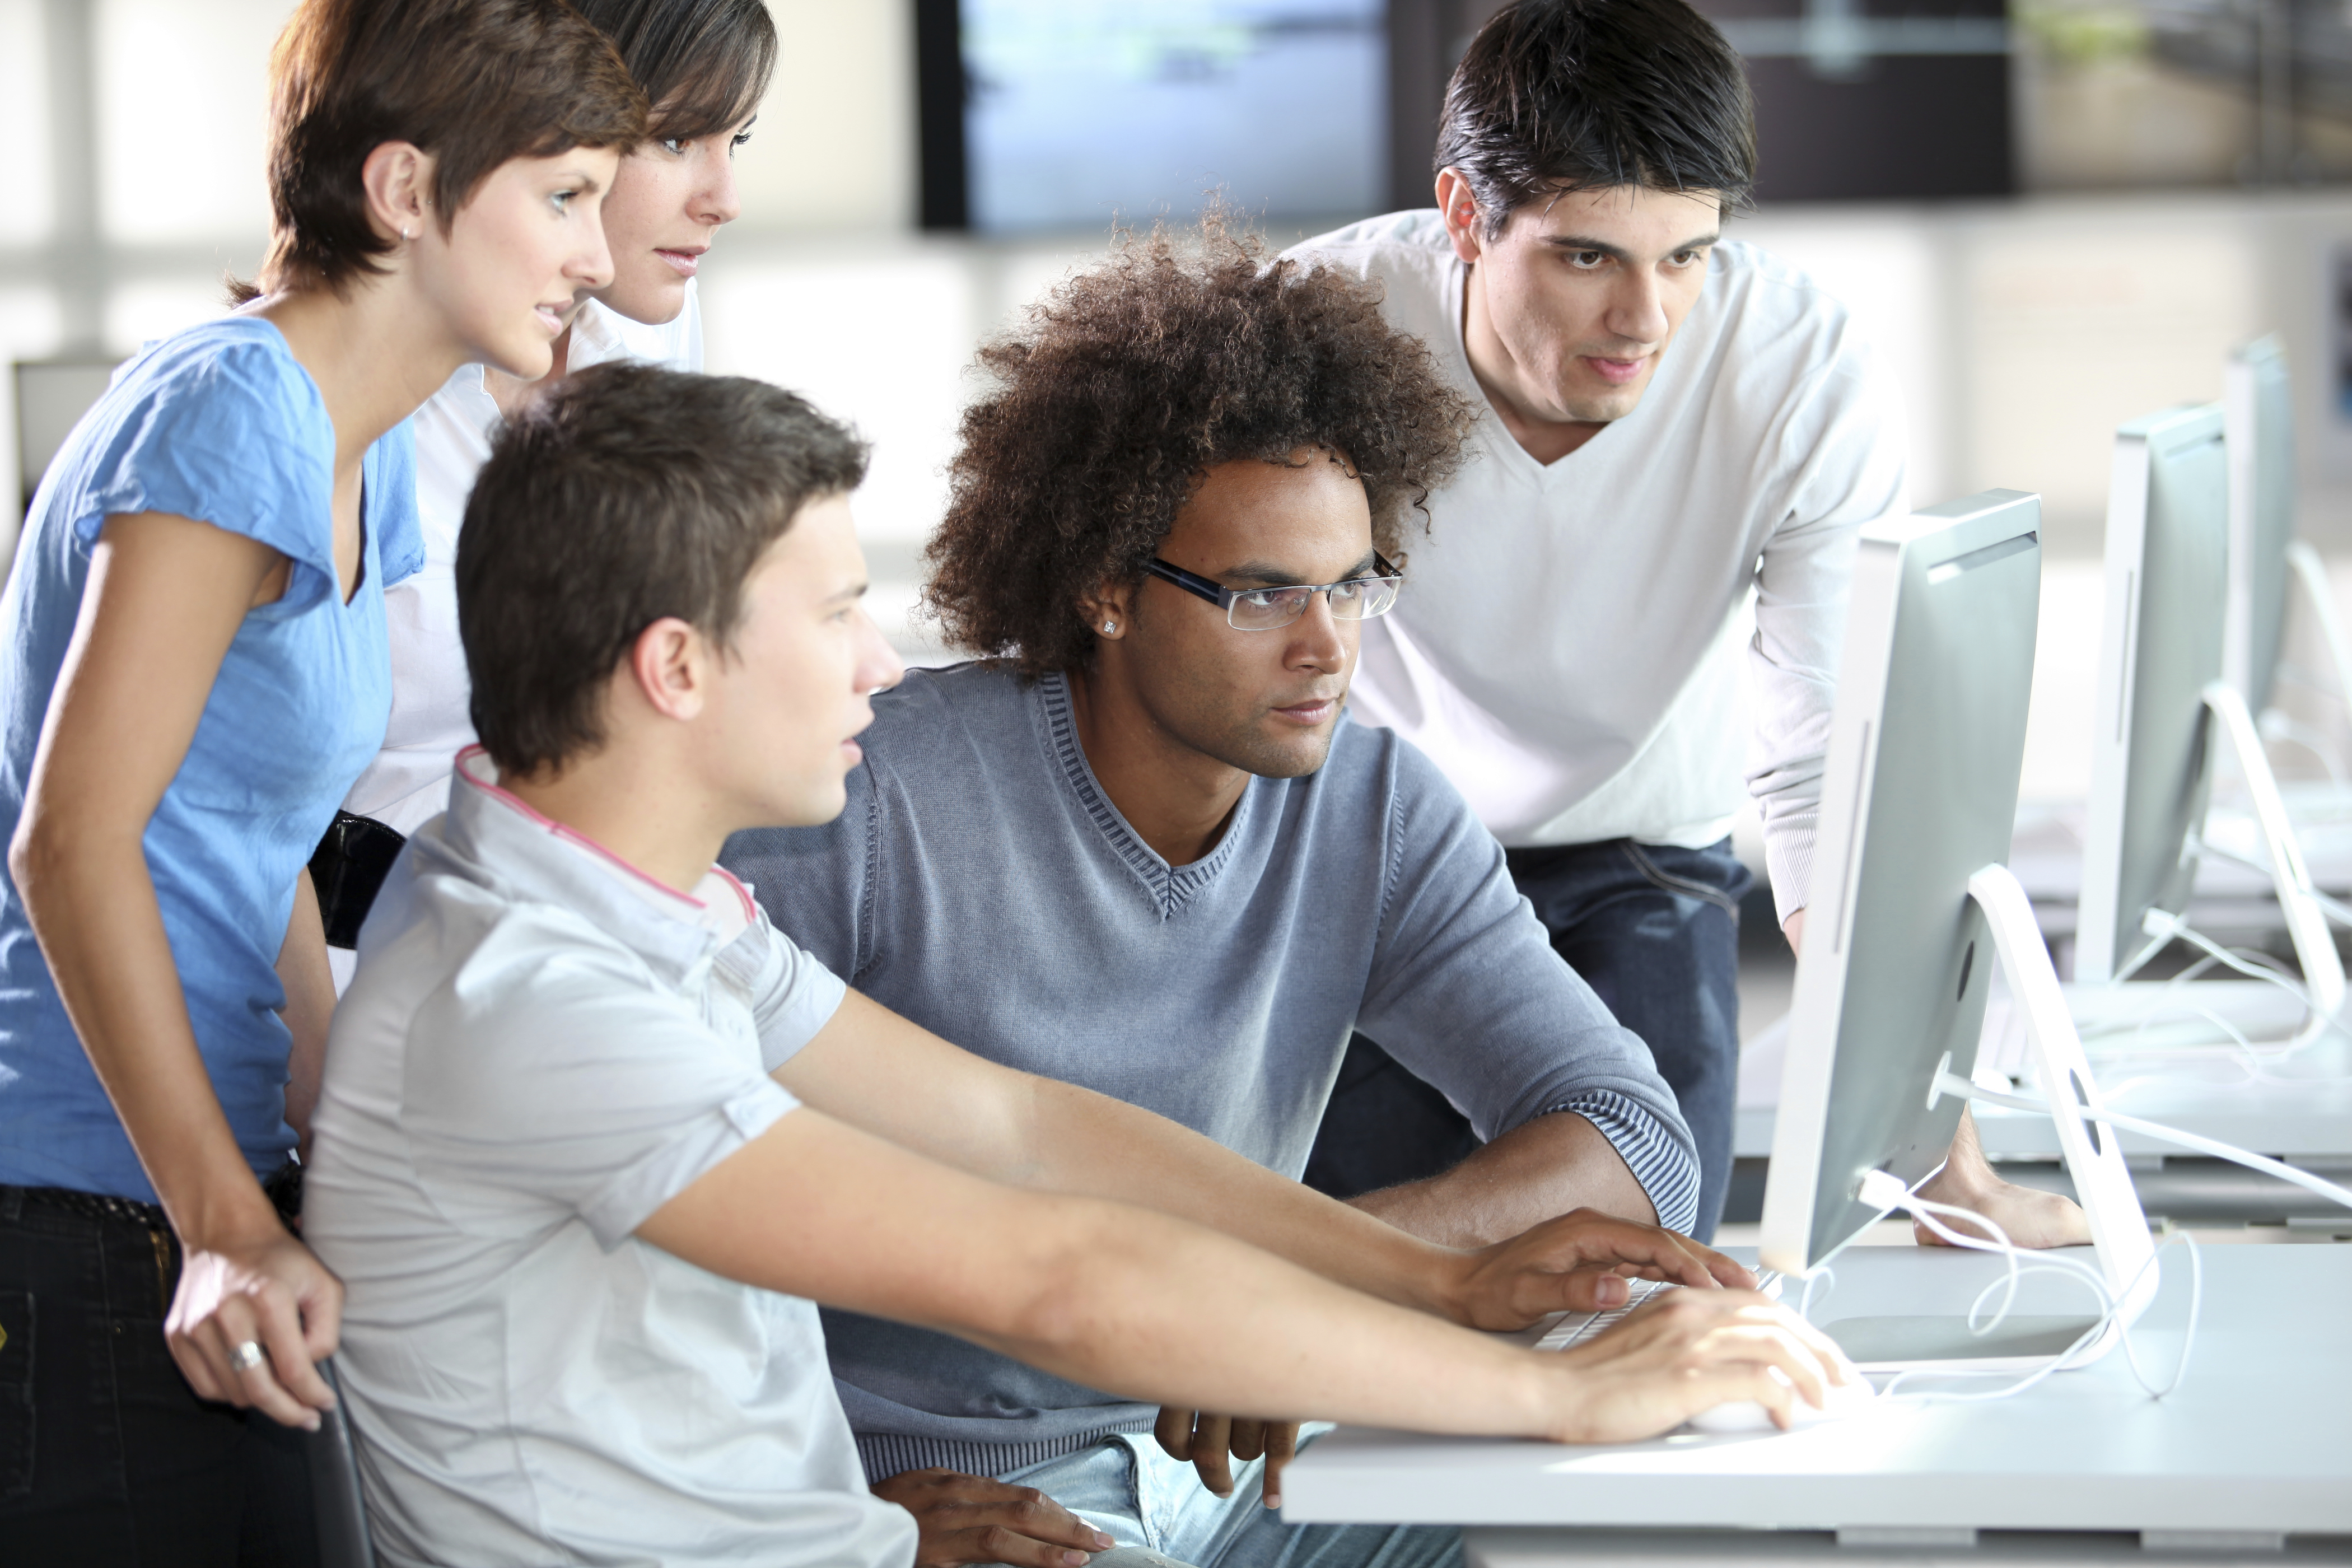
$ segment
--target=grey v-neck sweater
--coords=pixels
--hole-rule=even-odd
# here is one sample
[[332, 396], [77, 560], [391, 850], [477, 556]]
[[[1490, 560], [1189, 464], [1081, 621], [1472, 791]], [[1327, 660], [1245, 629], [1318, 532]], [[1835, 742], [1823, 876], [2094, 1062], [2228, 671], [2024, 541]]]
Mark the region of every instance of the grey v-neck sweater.
[[[738, 834], [722, 856], [787, 935], [872, 998], [982, 1057], [1114, 1095], [1177, 1121], [1287, 1176], [1302, 1172], [1351, 1030], [1360, 1028], [1455, 1103], [1486, 1140], [1548, 1111], [1574, 1110], [1591, 1118], [1624, 1157], [1667, 1226], [1686, 1229], [1695, 1211], [1697, 1171], [1691, 1140], [1648, 1053], [1558, 955], [1507, 873], [1501, 848], [1429, 760], [1393, 734], [1341, 719], [1325, 767], [1304, 778], [1252, 780], [1216, 847], [1191, 866], [1171, 867], [1139, 838], [1097, 785], [1076, 738], [1064, 679], [1024, 681], [1001, 663], [914, 672], [879, 699], [842, 816], [824, 827]], [[1058, 1379], [953, 1337], [854, 1314], [825, 1312], [828, 1354], [871, 1479], [934, 1464], [993, 1476], [1150, 1425], [1153, 1408]]]

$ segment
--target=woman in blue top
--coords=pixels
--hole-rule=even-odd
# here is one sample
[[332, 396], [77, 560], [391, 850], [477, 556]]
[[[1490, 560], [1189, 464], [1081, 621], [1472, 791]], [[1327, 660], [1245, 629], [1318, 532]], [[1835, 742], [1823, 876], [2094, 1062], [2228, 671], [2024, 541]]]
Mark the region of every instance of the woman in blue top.
[[418, 564], [409, 414], [467, 361], [539, 376], [576, 294], [611, 281], [597, 206], [622, 154], [645, 133], [645, 101], [606, 41], [559, 0], [305, 0], [273, 54], [270, 180], [275, 227], [260, 297], [235, 314], [149, 346], [77, 427], [43, 481], [0, 612], [0, 830], [9, 847], [0, 891], [0, 1539], [29, 1561], [234, 1561], [275, 1522], [248, 1495], [273, 1440], [233, 1405], [311, 1426], [332, 1396], [310, 1363], [334, 1347], [341, 1288], [283, 1224], [261, 1182], [286, 1166], [307, 1107], [289, 1055], [320, 1041], [332, 998], [305, 864], [346, 789], [382, 742], [389, 700], [383, 590]]

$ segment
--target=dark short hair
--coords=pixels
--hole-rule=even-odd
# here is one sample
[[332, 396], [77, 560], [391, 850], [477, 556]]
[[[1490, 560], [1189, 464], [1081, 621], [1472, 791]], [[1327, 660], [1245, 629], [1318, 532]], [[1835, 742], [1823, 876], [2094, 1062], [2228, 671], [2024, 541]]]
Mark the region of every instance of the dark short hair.
[[406, 141], [435, 156], [433, 199], [443, 232], [488, 175], [513, 158], [551, 156], [575, 146], [632, 148], [646, 133], [646, 100], [608, 41], [562, 0], [304, 0], [278, 38], [272, 55], [268, 175], [274, 233], [261, 278], [267, 289], [343, 288], [361, 274], [382, 269], [375, 259], [398, 243], [376, 233], [368, 219], [362, 170], [372, 151], [387, 142]]
[[1406, 515], [1455, 468], [1470, 406], [1444, 382], [1422, 341], [1384, 322], [1376, 291], [1336, 270], [1268, 258], [1262, 240], [1233, 232], [1213, 214], [1188, 246], [1163, 227], [1125, 238], [1107, 264], [1065, 281], [1030, 311], [1025, 326], [984, 346], [978, 358], [996, 385], [965, 412], [950, 472], [951, 503], [927, 554], [934, 569], [924, 599], [952, 641], [975, 652], [1014, 655], [1026, 673], [1083, 668], [1096, 646], [1079, 602], [1107, 583], [1138, 581], [1207, 469], [1240, 458], [1286, 462], [1302, 447], [1336, 450], [1362, 478], [1378, 549], [1400, 556]]
[[1744, 203], [1754, 185], [1757, 156], [1751, 97], [1739, 58], [1713, 25], [1682, 0], [1519, 0], [1496, 14], [1475, 36], [1448, 85], [1434, 155], [1434, 171], [1454, 168], [1470, 185], [1491, 238], [1519, 206], [1563, 191], [1633, 184], [1665, 191], [1715, 191], [1731, 206]]
[[777, 59], [779, 47], [774, 24], [764, 0], [573, 0], [577, 9], [613, 41], [625, 65], [652, 104], [651, 135], [690, 141], [732, 128], [750, 117], [766, 93]]
[[663, 617], [682, 617], [725, 647], [740, 623], [742, 585], [761, 556], [812, 500], [854, 489], [865, 476], [868, 448], [855, 434], [793, 394], [752, 379], [699, 375], [619, 361], [580, 371], [507, 425], [474, 484], [461, 529], [455, 570], [459, 628], [472, 682], [471, 718], [480, 742], [502, 771], [527, 775], [560, 766], [604, 743], [603, 705], [608, 680], [645, 628]]

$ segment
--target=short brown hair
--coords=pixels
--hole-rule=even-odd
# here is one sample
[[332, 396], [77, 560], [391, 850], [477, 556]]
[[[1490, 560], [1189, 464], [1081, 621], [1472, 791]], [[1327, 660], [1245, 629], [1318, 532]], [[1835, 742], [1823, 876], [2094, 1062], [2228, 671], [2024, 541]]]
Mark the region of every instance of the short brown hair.
[[742, 584], [761, 555], [811, 500], [854, 489], [865, 476], [867, 450], [861, 439], [799, 396], [757, 380], [698, 375], [620, 361], [582, 370], [508, 424], [478, 477], [465, 512], [455, 568], [459, 628], [472, 682], [471, 718], [482, 744], [501, 770], [528, 776], [595, 749], [603, 743], [602, 705], [607, 682], [646, 626], [669, 616], [686, 619], [724, 647], [740, 622]]
[[574, 0], [579, 11], [612, 40], [629, 70], [652, 104], [650, 134], [688, 142], [732, 128], [749, 119], [767, 91], [778, 54], [778, 39], [766, 0]]
[[1448, 84], [1433, 169], [1454, 168], [1471, 187], [1489, 238], [1499, 233], [1516, 208], [1562, 191], [1632, 184], [1672, 192], [1715, 191], [1731, 206], [1745, 202], [1756, 178], [1757, 153], [1751, 96], [1741, 60], [1715, 26], [1683, 0], [1519, 0], [1495, 14], [1475, 36]]
[[369, 153], [386, 142], [408, 141], [436, 158], [433, 197], [443, 233], [488, 174], [512, 158], [550, 156], [575, 146], [631, 148], [646, 134], [646, 100], [608, 41], [562, 0], [305, 0], [280, 35], [272, 56], [268, 180], [273, 216], [272, 243], [260, 277], [266, 289], [343, 289], [397, 243], [376, 233], [368, 219], [362, 172]]
[[935, 569], [924, 598], [953, 642], [981, 654], [1013, 654], [1027, 674], [1084, 668], [1095, 647], [1079, 603], [1105, 584], [1137, 581], [1207, 469], [1242, 458], [1286, 462], [1301, 448], [1328, 448], [1344, 457], [1364, 483], [1377, 549], [1400, 557], [1406, 516], [1454, 472], [1472, 411], [1444, 383], [1422, 341], [1384, 322], [1375, 291], [1337, 271], [1267, 258], [1264, 243], [1211, 215], [1191, 245], [1161, 227], [1125, 241], [1107, 264], [1063, 283], [1031, 311], [1026, 326], [983, 347], [979, 359], [997, 385], [963, 415], [947, 515], [927, 553]]

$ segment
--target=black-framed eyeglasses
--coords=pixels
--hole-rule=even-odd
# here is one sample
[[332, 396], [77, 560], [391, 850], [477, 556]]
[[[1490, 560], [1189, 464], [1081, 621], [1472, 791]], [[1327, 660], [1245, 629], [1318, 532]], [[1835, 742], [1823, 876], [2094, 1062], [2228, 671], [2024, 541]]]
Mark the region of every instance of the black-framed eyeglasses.
[[1327, 595], [1331, 616], [1338, 620], [1366, 620], [1387, 613], [1395, 604], [1403, 581], [1397, 568], [1374, 552], [1374, 574], [1328, 584], [1275, 586], [1237, 591], [1156, 558], [1146, 563], [1145, 571], [1225, 610], [1230, 626], [1242, 630], [1278, 629], [1302, 618], [1314, 595]]

